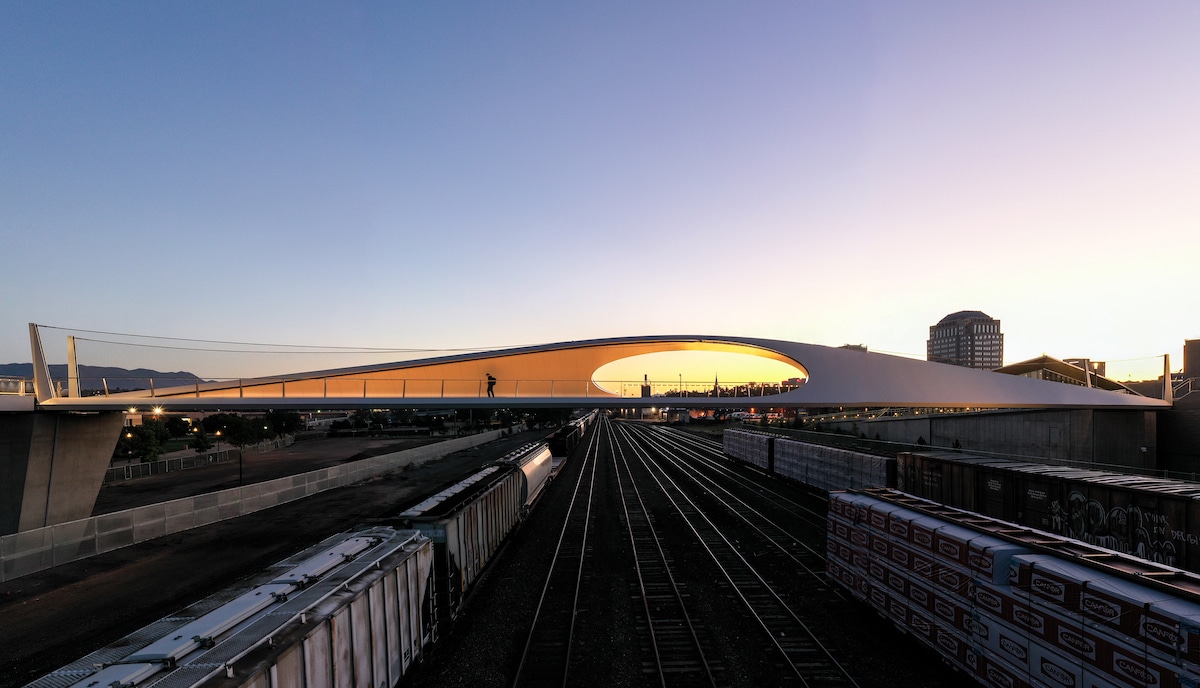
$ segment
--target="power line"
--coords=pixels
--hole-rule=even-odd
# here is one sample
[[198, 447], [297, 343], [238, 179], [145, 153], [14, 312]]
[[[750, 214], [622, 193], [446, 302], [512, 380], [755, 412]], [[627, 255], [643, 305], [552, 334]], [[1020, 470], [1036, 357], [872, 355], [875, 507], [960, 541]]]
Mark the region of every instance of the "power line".
[[[135, 334], [41, 325], [35, 325], [40, 328], [122, 337], [236, 346], [271, 347], [286, 349], [321, 349], [326, 351], [304, 351], [291, 353], [411, 353], [464, 352], [487, 351], [514, 347], [519, 345], [508, 345], [484, 347], [444, 348], [397, 348], [280, 344], [214, 340]], [[238, 353], [290, 353], [281, 351], [243, 350], [219, 350], [185, 347], [173, 347], [161, 345], [136, 344], [129, 342], [80, 338], [82, 340], [120, 345], [192, 351], [208, 351]]]
[[[422, 349], [335, 349], [331, 348], [319, 351], [254, 349], [220, 349], [149, 344], [136, 344], [118, 341], [79, 337], [76, 341], [99, 343], [103, 343], [144, 348], [212, 353], [272, 354], [286, 354], [290, 355], [305, 354], [331, 355], [338, 354], [356, 354], [360, 355], [394, 353], [411, 353], [437, 351], [486, 351], [482, 349], [448, 349], [444, 350]], [[271, 346], [269, 345], [247, 344], [251, 346]]]

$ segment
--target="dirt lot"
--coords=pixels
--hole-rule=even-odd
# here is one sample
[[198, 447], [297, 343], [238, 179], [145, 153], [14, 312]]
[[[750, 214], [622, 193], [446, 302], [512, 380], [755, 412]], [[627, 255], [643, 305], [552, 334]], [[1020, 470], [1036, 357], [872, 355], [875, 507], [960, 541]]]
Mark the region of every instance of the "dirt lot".
[[425, 436], [409, 438], [346, 438], [309, 440], [266, 453], [246, 454], [241, 461], [232, 461], [182, 472], [169, 473], [113, 483], [101, 488], [92, 516], [235, 487], [241, 479], [244, 484], [255, 483], [433, 443], [442, 439]]
[[[20, 686], [269, 565], [332, 534], [397, 513], [432, 492], [522, 444], [544, 438], [545, 432], [527, 432], [359, 485], [331, 491], [246, 516], [150, 541], [0, 584], [0, 688]], [[336, 440], [301, 443], [280, 452], [248, 457], [245, 468], [261, 463], [262, 476], [276, 477], [272, 470], [299, 472], [393, 450], [396, 440]], [[101, 491], [110, 511], [216, 489], [212, 481], [228, 480], [230, 466], [224, 465], [132, 481]], [[235, 483], [237, 466], [231, 466]]]

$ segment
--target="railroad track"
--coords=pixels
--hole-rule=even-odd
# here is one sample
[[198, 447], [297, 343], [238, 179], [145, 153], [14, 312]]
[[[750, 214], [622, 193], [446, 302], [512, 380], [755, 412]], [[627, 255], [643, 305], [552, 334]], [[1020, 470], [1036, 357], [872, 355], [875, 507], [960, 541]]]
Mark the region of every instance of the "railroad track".
[[800, 520], [819, 529], [824, 529], [826, 525], [827, 496], [823, 493], [810, 492], [811, 498], [805, 503], [792, 499], [759, 480], [751, 480], [744, 474], [749, 471], [762, 475], [766, 475], [754, 467], [732, 461], [725, 455], [722, 444], [693, 434], [670, 428], [655, 426], [647, 431], [660, 435], [665, 442], [678, 449], [680, 455], [691, 460], [694, 467], [705, 469], [707, 473], [730, 488], [737, 487], [749, 495], [753, 495], [757, 502], [772, 506], [780, 515]]
[[[663, 547], [660, 535], [654, 526], [654, 519], [643, 498], [623, 447], [609, 429], [607, 433], [608, 449], [613, 461], [636, 572], [637, 591], [642, 616], [640, 629], [644, 648], [643, 672], [652, 676], [661, 688], [684, 688], [694, 686], [714, 688], [725, 684], [722, 667], [712, 658], [710, 648], [706, 648], [686, 604], [684, 587], [672, 571], [673, 563]], [[602, 425], [610, 426], [605, 419]]]
[[563, 522], [551, 565], [545, 581], [512, 684], [513, 688], [538, 686], [567, 685], [582, 583], [588, 554], [588, 535], [592, 517], [600, 449], [597, 432], [592, 434], [574, 490], [567, 515]]
[[[795, 546], [796, 541], [743, 501], [735, 497], [673, 456], [679, 449], [644, 427], [620, 424], [616, 427], [628, 445], [648, 484], [657, 486], [726, 580], [730, 590], [763, 633], [764, 639], [774, 648], [787, 683], [805, 686], [858, 686], [855, 681], [810, 629], [791, 603], [771, 581], [788, 575], [778, 567], [779, 556], [763, 556], [763, 549], [787, 552], [798, 549], [810, 561], [802, 566], [811, 575], [825, 583], [813, 564], [822, 558], [810, 549]], [[751, 527], [718, 524], [714, 519], [727, 520], [730, 512], [743, 524], [753, 520], [759, 522]], [[791, 561], [790, 568], [800, 559], [793, 553], [783, 558]], [[726, 532], [737, 533], [739, 540], [735, 543]]]
[[[825, 515], [745, 478], [703, 455], [679, 443], [677, 435], [657, 428], [636, 428], [636, 432], [648, 443], [658, 443], [661, 458], [675, 469], [675, 474], [690, 481], [700, 489], [715, 496], [722, 508], [741, 521], [734, 524], [739, 530], [750, 529], [776, 548], [819, 584], [825, 585], [825, 533], [827, 525]], [[794, 527], [797, 520], [811, 527], [799, 534]]]

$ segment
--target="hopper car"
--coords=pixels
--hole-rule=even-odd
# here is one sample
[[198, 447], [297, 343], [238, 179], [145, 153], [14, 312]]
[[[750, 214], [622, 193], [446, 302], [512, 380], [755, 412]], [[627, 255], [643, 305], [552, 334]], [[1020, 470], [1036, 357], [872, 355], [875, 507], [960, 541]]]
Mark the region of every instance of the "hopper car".
[[401, 513], [405, 527], [416, 529], [429, 537], [433, 544], [435, 590], [435, 628], [439, 633], [447, 631], [459, 614], [469, 588], [474, 584], [497, 551], [508, 534], [525, 515], [550, 478], [551, 456], [547, 443], [533, 443], [522, 447], [472, 475]]
[[338, 534], [260, 574], [255, 582], [233, 586], [150, 625], [113, 644], [28, 684], [26, 688], [94, 688], [116, 686], [123, 688], [197, 688], [220, 685], [283, 686], [303, 688], [338, 685], [395, 685], [416, 661], [420, 660], [432, 639], [430, 590], [432, 581], [431, 543], [418, 533], [377, 526], [363, 532]]

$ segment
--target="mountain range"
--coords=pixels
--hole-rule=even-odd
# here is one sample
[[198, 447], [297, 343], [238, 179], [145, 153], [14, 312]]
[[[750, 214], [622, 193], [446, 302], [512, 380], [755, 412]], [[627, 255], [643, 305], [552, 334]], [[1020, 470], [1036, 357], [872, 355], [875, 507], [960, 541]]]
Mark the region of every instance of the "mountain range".
[[[149, 389], [153, 379], [153, 387], [160, 388], [194, 384], [197, 380], [204, 382], [196, 375], [187, 371], [165, 372], [142, 368], [132, 370], [116, 367], [79, 365], [79, 369], [81, 393], [104, 392], [106, 383], [109, 392]], [[0, 364], [0, 377], [33, 378], [33, 363]], [[67, 366], [63, 364], [50, 364], [49, 369], [51, 378], [65, 389], [67, 385]]]

